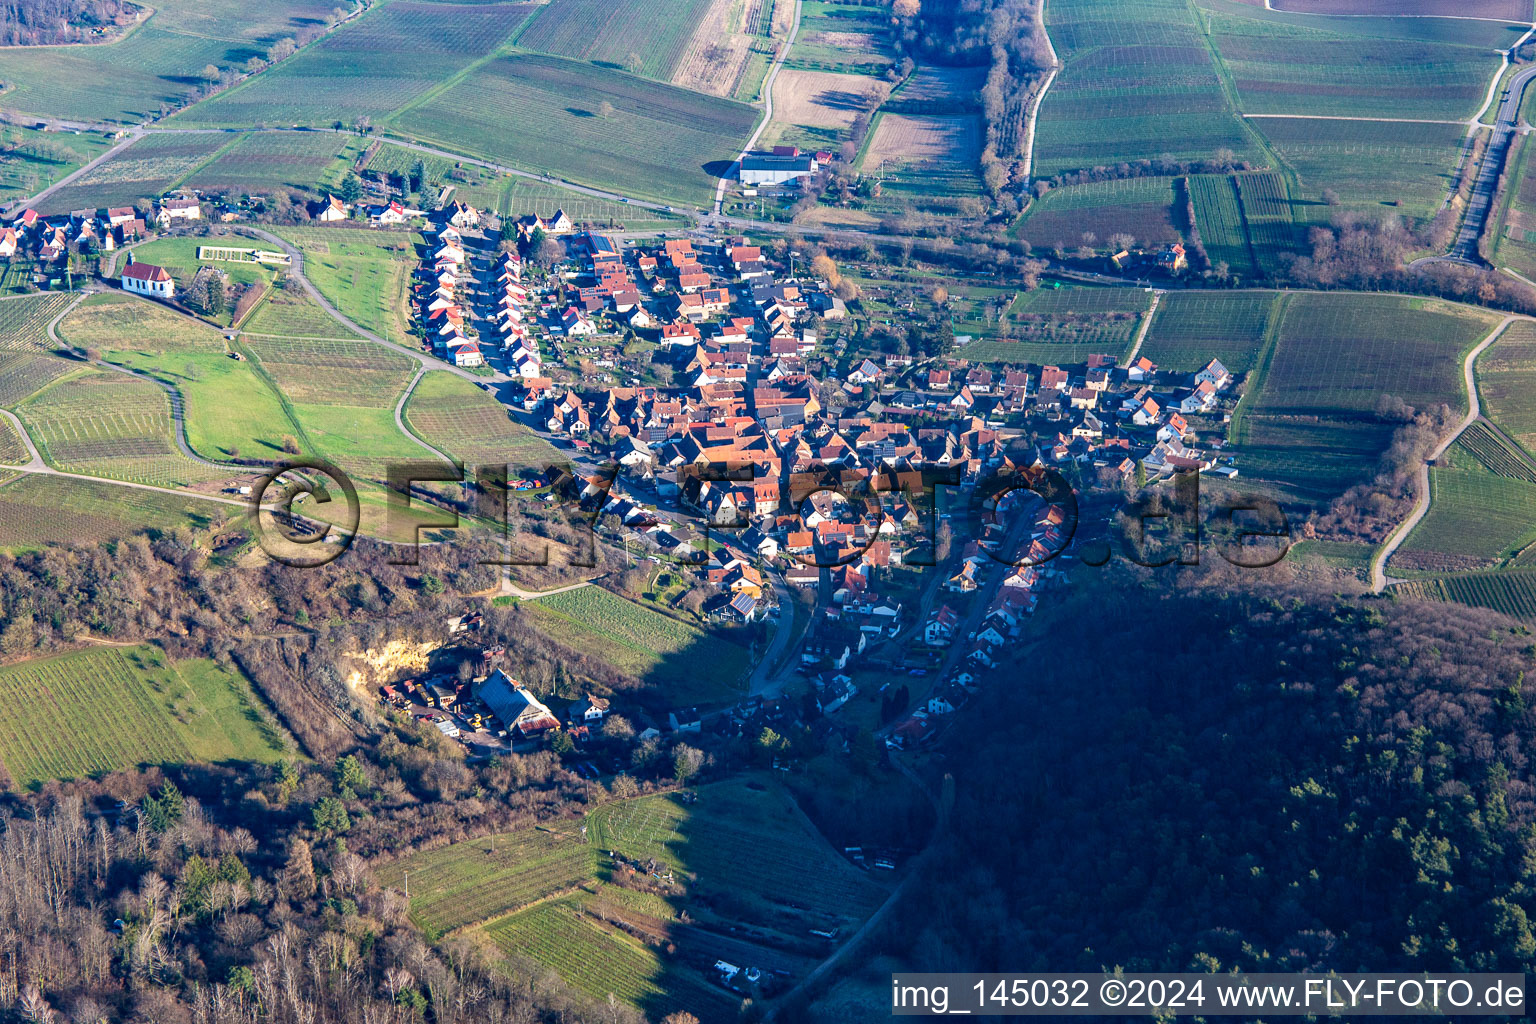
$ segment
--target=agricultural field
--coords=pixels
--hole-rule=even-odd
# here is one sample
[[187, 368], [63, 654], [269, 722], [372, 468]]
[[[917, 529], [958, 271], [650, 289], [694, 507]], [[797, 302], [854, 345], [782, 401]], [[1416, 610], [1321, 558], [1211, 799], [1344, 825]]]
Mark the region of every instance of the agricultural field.
[[597, 871], [596, 848], [562, 833], [534, 828], [495, 836], [493, 853], [490, 839], [466, 841], [395, 860], [377, 870], [379, 884], [402, 889], [407, 872], [410, 877], [410, 918], [428, 932], [444, 933], [506, 914], [571, 889], [594, 877]]
[[57, 332], [62, 339], [78, 348], [114, 349], [143, 348], [156, 351], [175, 350], [196, 350], [224, 353], [225, 345], [222, 335], [215, 329], [174, 311], [159, 303], [120, 292], [96, 294], [75, 307], [59, 324]]
[[1509, 268], [1528, 277], [1536, 276], [1536, 161], [1531, 158], [1531, 147], [1526, 137], [1516, 139], [1510, 151], [1506, 172], [1513, 184], [1501, 203], [1503, 209], [1493, 256], [1497, 265]]
[[1220, 72], [1204, 39], [1199, 14], [1185, 0], [1152, 0], [1129, 7], [1115, 0], [1054, 0], [1045, 7], [1045, 24], [1064, 67], [1041, 104], [1036, 140], [1036, 174], [1042, 176], [1124, 161], [1172, 156], [1176, 159], [1205, 159], [1222, 149], [1230, 149], [1239, 157], [1257, 159], [1257, 150], [1249, 131], [1227, 102]]
[[16, 405], [77, 368], [77, 363], [38, 351], [15, 351], [0, 349], [0, 407], [14, 409]]
[[1458, 456], [1473, 460], [1477, 465], [1499, 476], [1536, 484], [1536, 463], [1531, 456], [1508, 442], [1485, 421], [1480, 419], [1471, 424], [1457, 439], [1450, 450]]
[[1234, 176], [1196, 175], [1189, 178], [1189, 188], [1195, 211], [1195, 218], [1202, 242], [1213, 265], [1226, 263], [1231, 273], [1241, 279], [1259, 273], [1253, 254], [1243, 216], [1242, 203]]
[[392, 410], [401, 391], [414, 373], [416, 363], [408, 357], [391, 349], [365, 341], [294, 339], [263, 340], [246, 342], [246, 347], [258, 360], [263, 370], [271, 376], [285, 396], [296, 405], [351, 406]]
[[1429, 600], [1439, 600], [1492, 609], [1518, 618], [1536, 619], [1536, 570], [1516, 570], [1470, 573], [1395, 583], [1390, 590], [1392, 594]]
[[177, 389], [185, 400], [185, 429], [190, 447], [207, 458], [274, 458], [281, 452], [284, 435], [297, 432], [277, 395], [249, 362], [235, 360], [221, 333], [173, 312], [156, 303], [117, 293], [94, 296], [71, 312], [60, 325], [61, 335], [78, 346], [97, 348], [107, 361], [151, 375]]
[[332, 460], [350, 472], [382, 482], [387, 463], [430, 459], [430, 454], [396, 428], [393, 412], [399, 396], [413, 374], [416, 365], [403, 355], [369, 342], [278, 339], [246, 342], [245, 347], [258, 371], [283, 398], [283, 406], [300, 428], [299, 439], [308, 452]]
[[[695, 803], [688, 803], [675, 794], [606, 803], [587, 816], [591, 844], [642, 864], [654, 861], [692, 877], [690, 895], [733, 892], [743, 905], [753, 906], [753, 918], [767, 923], [791, 917], [818, 927], [857, 922], [880, 905], [885, 889], [839, 856], [795, 814], [788, 796], [778, 789], [736, 781], [701, 788]], [[796, 879], [817, 878], [817, 886], [807, 888]], [[754, 865], [748, 877], [739, 877], [740, 865]]]
[[181, 487], [230, 477], [230, 473], [187, 459], [176, 447], [170, 399], [158, 385], [117, 372], [89, 371], [58, 382], [19, 405], [17, 412], [44, 458], [52, 465], [69, 472], [165, 487]]
[[1278, 345], [1254, 410], [1271, 414], [1307, 413], [1328, 416], [1370, 416], [1381, 395], [1392, 395], [1418, 408], [1445, 402], [1454, 408], [1465, 406], [1459, 356], [1481, 339], [1496, 321], [1486, 312], [1435, 300], [1385, 295], [1319, 293], [1293, 295], [1283, 315]]
[[0, 486], [0, 550], [29, 550], [52, 544], [100, 542], [146, 532], [167, 533], [180, 528], [204, 530], [221, 524], [242, 513], [236, 506], [208, 501], [197, 497], [122, 486], [102, 482], [43, 475], [25, 475]]
[[906, 193], [973, 194], [980, 192], [979, 164], [984, 133], [980, 115], [917, 115], [881, 114], [862, 155], [861, 171], [881, 175], [887, 199]]
[[738, 999], [708, 983], [707, 965], [689, 966], [662, 960], [660, 953], [624, 931], [586, 912], [575, 898], [548, 902], [485, 927], [484, 935], [509, 958], [526, 959], [555, 971], [566, 983], [601, 1005], [611, 993], [625, 1004], [642, 1009], [653, 1015], [681, 1010], [693, 1012], [699, 1020], [722, 1020], [734, 1013]]
[[645, 225], [677, 226], [682, 223], [680, 216], [670, 216], [663, 212], [645, 209], [587, 195], [547, 182], [508, 176], [497, 194], [496, 208], [501, 215], [519, 217], [529, 213], [551, 216], [557, 209], [564, 209], [577, 224], [588, 223], [601, 225], [622, 224], [637, 229]]
[[247, 335], [315, 339], [354, 339], [358, 337], [313, 300], [295, 280], [288, 285], [273, 288], [266, 299], [250, 316], [242, 326], [242, 334]]
[[[715, 959], [753, 963], [797, 977], [818, 958], [805, 943], [806, 928], [851, 930], [880, 904], [888, 889], [850, 865], [810, 828], [777, 785], [741, 779], [678, 793], [605, 803], [588, 815], [586, 840], [593, 851], [612, 851], [625, 861], [672, 873], [687, 895], [662, 897], [592, 880], [566, 898], [544, 902], [485, 925], [480, 931], [510, 958], [530, 960], [555, 970], [567, 983], [601, 1002], [610, 992], [653, 1016], [682, 1008], [716, 1020], [734, 1004], [734, 998], [707, 983]], [[457, 876], [449, 886], [485, 885], [486, 841], [476, 840], [425, 855], [431, 865], [465, 863], [472, 882]], [[513, 877], [504, 884], [530, 893], [539, 889]], [[488, 893], [486, 905], [502, 905], [501, 893]], [[546, 874], [535, 854], [535, 872]], [[599, 854], [599, 874], [607, 859]]]
[[1262, 352], [1232, 431], [1245, 474], [1282, 483], [1304, 500], [1326, 500], [1372, 474], [1395, 426], [1376, 417], [1374, 410], [1382, 395], [1394, 396], [1418, 408], [1445, 403], [1456, 409], [1465, 405], [1459, 357], [1485, 335], [1495, 321], [1483, 311], [1434, 300], [1388, 295], [1318, 293], [1289, 295], [1273, 347]]
[[67, 307], [77, 297], [69, 293], [43, 293], [0, 301], [0, 350], [52, 351], [56, 347], [46, 334], [47, 324]]
[[1361, 19], [1307, 19], [1224, 5], [1219, 13], [1204, 13], [1212, 40], [1235, 90], [1244, 114], [1302, 114], [1376, 118], [1389, 109], [1392, 117], [1451, 120], [1468, 118], [1482, 104], [1490, 79], [1498, 65], [1489, 50], [1511, 46], [1521, 33], [1515, 26], [1453, 20]]
[[696, 24], [685, 54], [677, 64], [670, 80], [674, 85], [697, 92], [752, 101], [757, 99], [776, 41], [787, 34], [792, 8], [775, 0], [709, 0], [708, 7]]
[[513, 475], [520, 469], [545, 469], [568, 461], [558, 450], [511, 417], [507, 407], [472, 383], [454, 374], [433, 370], [424, 375], [407, 401], [403, 416], [408, 426], [426, 441], [469, 466], [506, 464]]
[[[564, 644], [611, 664], [615, 669], [665, 693], [677, 705], [724, 700], [739, 695], [751, 662], [747, 648], [720, 634], [709, 632], [649, 609], [597, 587], [586, 587], [525, 602], [520, 606]], [[699, 673], [698, 665], [710, 665], [709, 673]]]
[[1004, 319], [991, 337], [970, 342], [962, 349], [964, 357], [976, 362], [1053, 364], [1083, 362], [1089, 354], [1101, 353], [1122, 357], [1129, 348], [1145, 311], [1150, 307], [1151, 296], [1143, 290], [1116, 288], [1067, 287], [1058, 289], [1045, 288], [1019, 293], [1008, 306]]
[[859, 113], [873, 111], [890, 92], [890, 84], [867, 76], [800, 70], [785, 68], [780, 71], [773, 84], [774, 120], [760, 141], [762, 147], [778, 144], [798, 145], [804, 149], [835, 151], [847, 137], [848, 130]]
[[33, 195], [102, 154], [115, 143], [105, 135], [94, 131], [75, 134], [54, 133], [16, 126], [5, 126], [0, 132], [0, 202]]
[[1130, 234], [1141, 246], [1180, 241], [1181, 235], [1174, 221], [1175, 179], [1166, 177], [1146, 177], [1068, 186], [1052, 190], [1034, 202], [1014, 233], [1037, 248], [1061, 247], [1069, 249], [1081, 244], [1083, 233], [1092, 233], [1101, 245], [1113, 234]]
[[1280, 309], [1280, 296], [1275, 293], [1251, 292], [1171, 292], [1163, 297], [1140, 353], [1165, 370], [1194, 372], [1212, 358], [1218, 358], [1233, 374], [1247, 373], [1252, 369], [1263, 347], [1265, 336]]
[[675, 0], [662, 6], [610, 0], [551, 0], [532, 17], [517, 36], [517, 44], [523, 49], [591, 62], [601, 67], [626, 71], [662, 81], [670, 81], [689, 51], [695, 28], [710, 10], [712, 0]]
[[1281, 11], [1315, 14], [1344, 15], [1447, 16], [1498, 19], [1526, 23], [1531, 17], [1531, 4], [1526, 0], [1425, 0], [1272, 0], [1272, 7]]
[[338, 158], [353, 141], [350, 136], [285, 132], [247, 134], [185, 180], [186, 187], [208, 190], [231, 190], [245, 192], [291, 187], [312, 191], [340, 176], [337, 172], [345, 166]]
[[785, 68], [871, 75], [882, 73], [896, 58], [890, 42], [890, 24], [880, 8], [827, 0], [807, 0], [802, 4], [800, 29], [785, 64]]
[[1282, 269], [1281, 254], [1296, 252], [1304, 241], [1293, 216], [1293, 205], [1284, 179], [1277, 172], [1252, 172], [1234, 175], [1232, 180], [1241, 203], [1253, 254], [1261, 272], [1271, 276]]
[[[286, 737], [261, 713], [246, 678], [209, 660], [172, 661], [158, 648], [141, 646], [128, 648], [101, 648], [18, 663], [0, 670], [0, 697], [7, 709], [0, 726], [0, 788], [27, 790], [51, 779], [75, 779], [150, 764], [237, 761], [274, 762], [288, 753]], [[0, 490], [2, 503], [8, 487]]]
[[[1297, 221], [1328, 222], [1343, 208], [1378, 212], [1385, 205], [1408, 216], [1425, 217], [1436, 213], [1451, 187], [1466, 129], [1458, 124], [1415, 123], [1282, 117], [1255, 119], [1250, 124], [1266, 138], [1271, 148], [1294, 174], [1293, 212]], [[1338, 207], [1325, 204], [1323, 194], [1328, 189], [1338, 196]]]
[[55, 214], [83, 208], [132, 205], [136, 200], [158, 197], [176, 186], [228, 144], [229, 140], [217, 135], [191, 135], [149, 134], [48, 197], [37, 207], [41, 214]]
[[337, 119], [349, 124], [365, 117], [379, 120], [431, 95], [443, 83], [499, 49], [536, 5], [519, 3], [449, 4], [402, 0], [373, 8], [369, 13], [282, 64], [174, 117], [175, 123], [188, 126], [238, 126], [303, 124], [327, 128]]
[[5, 58], [6, 109], [21, 113], [138, 123], [157, 115], [163, 109], [183, 103], [201, 86], [200, 72], [211, 63], [221, 70], [240, 69], [252, 57], [262, 57], [278, 39], [295, 37], [327, 19], [336, 4], [329, 0], [295, 0], [291, 3], [254, 5], [234, 0], [159, 0], [150, 18], [120, 41], [107, 44], [9, 48]]
[[1476, 366], [1477, 383], [1483, 413], [1529, 453], [1536, 454], [1536, 327], [1526, 322], [1516, 322], [1509, 325], [1497, 341], [1478, 358]]
[[0, 464], [16, 466], [28, 464], [30, 458], [30, 454], [23, 440], [9, 419], [0, 418]]
[[304, 274], [342, 315], [362, 327], [399, 344], [415, 345], [410, 333], [407, 306], [409, 280], [417, 262], [417, 247], [423, 240], [415, 233], [371, 231], [363, 228], [280, 228], [274, 232], [300, 249], [304, 256]]
[[1277, 416], [1249, 413], [1229, 450], [1237, 455], [1243, 476], [1278, 484], [1289, 498], [1315, 504], [1323, 504], [1359, 483], [1371, 479], [1394, 434], [1394, 425], [1370, 419], [1333, 419], [1316, 416]]
[[1437, 466], [1431, 469], [1431, 503], [1425, 516], [1407, 538], [1392, 562], [1408, 567], [1431, 569], [1467, 569], [1490, 568], [1496, 563], [1512, 557], [1536, 541], [1536, 484], [1493, 474], [1480, 467], [1473, 469]]
[[[757, 119], [757, 110], [742, 103], [695, 93], [602, 68], [549, 57], [519, 54], [490, 61], [453, 86], [397, 118], [396, 128], [454, 150], [474, 152], [489, 159], [658, 200], [700, 203], [713, 192], [714, 176], [728, 168]], [[606, 104], [613, 109], [610, 116], [601, 116]]]

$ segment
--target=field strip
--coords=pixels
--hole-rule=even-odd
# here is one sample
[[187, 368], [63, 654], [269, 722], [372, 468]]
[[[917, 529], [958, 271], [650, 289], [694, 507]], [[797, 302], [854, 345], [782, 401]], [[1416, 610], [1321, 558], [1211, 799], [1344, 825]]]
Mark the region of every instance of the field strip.
[[[1062, 68], [1062, 64], [1050, 39], [1044, 20], [1045, 0], [1040, 0], [1035, 12], [1036, 25], [1039, 35], [1045, 41], [1051, 64], [1050, 70], [1031, 104], [1027, 115], [1022, 170], [1024, 180], [1028, 181], [1032, 175], [1033, 157], [1038, 116], [1047, 92]], [[872, 127], [869, 135], [873, 135]]]
[[1430, 477], [1429, 468], [1469, 426], [1480, 418], [1481, 412], [1475, 372], [1475, 360], [1501, 336], [1510, 324], [1518, 321], [1533, 322], [1532, 317], [1511, 315], [1501, 320], [1483, 340], [1468, 352], [1463, 362], [1463, 373], [1468, 399], [1468, 411], [1462, 421], [1425, 458], [1418, 468], [1419, 485], [1417, 498], [1411, 512], [1391, 533], [1373, 556], [1370, 565], [1371, 588], [1374, 593], [1380, 594], [1386, 589], [1385, 563], [1406, 539], [1428, 511], [1431, 499]]
[[506, 919], [552, 901], [566, 898], [578, 892], [586, 891], [586, 882], [580, 882], [519, 905], [507, 910], [495, 913], [486, 917], [457, 926], [443, 933], [445, 938], [460, 935], [472, 930], [490, 927]]
[[1232, 443], [1240, 444], [1244, 442], [1247, 408], [1258, 401], [1275, 351], [1278, 347], [1281, 325], [1290, 296], [1285, 292], [1279, 292], [1274, 295], [1259, 350], [1254, 359], [1250, 378], [1245, 384], [1244, 391], [1232, 413], [1229, 436]]
[[779, 71], [787, 58], [799, 31], [803, 5], [801, 0], [794, 0], [794, 15], [789, 34], [766, 75], [761, 87], [764, 105], [763, 116], [744, 145], [741, 152], [717, 183], [714, 201], [714, 215], [719, 216], [722, 211], [724, 196], [729, 186], [729, 176], [733, 170], [739, 171], [741, 161], [750, 151], [773, 118], [772, 90]]
[[1405, 123], [1418, 123], [1460, 125], [1476, 124], [1476, 118], [1465, 120], [1420, 119], [1406, 118], [1303, 114], [1277, 113], [1244, 113], [1240, 116], [1249, 119], [1295, 119]]

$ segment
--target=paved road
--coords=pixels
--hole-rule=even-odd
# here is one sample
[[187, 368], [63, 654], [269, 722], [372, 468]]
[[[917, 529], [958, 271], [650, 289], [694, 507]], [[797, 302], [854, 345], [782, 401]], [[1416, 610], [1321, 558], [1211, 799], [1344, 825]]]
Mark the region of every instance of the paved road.
[[1500, 106], [1492, 135], [1479, 169], [1461, 228], [1446, 259], [1481, 266], [1483, 262], [1478, 251], [1478, 242], [1485, 229], [1509, 149], [1517, 128], [1520, 108], [1527, 86], [1536, 76], [1536, 64], [1516, 73], [1510, 80], [1507, 92]]
[[[23, 202], [9, 205], [19, 207], [34, 207], [58, 190], [66, 186], [116, 155], [139, 139], [143, 133], [140, 129], [131, 129], [126, 138], [81, 167]], [[114, 127], [113, 131], [123, 130]]]
[[775, 592], [779, 609], [779, 615], [772, 638], [761, 656], [749, 682], [748, 696], [777, 697], [793, 676], [797, 664], [793, 661], [785, 665], [782, 673], [774, 671], [790, 642], [798, 639], [803, 632], [794, 630], [794, 615], [795, 601], [790, 588], [777, 572], [765, 571], [765, 575]]
[[1372, 592], [1380, 593], [1386, 588], [1385, 564], [1426, 514], [1430, 504], [1429, 468], [1464, 431], [1481, 416], [1481, 410], [1474, 369], [1476, 358], [1493, 343], [1511, 323], [1518, 321], [1536, 322], [1532, 317], [1510, 315], [1504, 318], [1466, 357], [1463, 364], [1464, 380], [1468, 395], [1468, 412], [1458, 426], [1428, 454], [1418, 469], [1418, 494], [1412, 511], [1393, 531], [1373, 557], [1370, 566]]
[[802, 0], [795, 0], [793, 20], [789, 34], [765, 77], [762, 89], [764, 101], [764, 115], [731, 167], [718, 181], [713, 204], [713, 214], [721, 216], [724, 197], [729, 185], [732, 174], [738, 171], [742, 160], [751, 150], [773, 118], [773, 108], [772, 89], [777, 76], [797, 36], [801, 20]]
[[418, 384], [429, 368], [425, 364], [419, 365], [413, 378], [402, 392], [394, 411], [394, 420], [399, 431], [405, 436], [413, 440], [419, 445], [451, 465], [457, 462], [451, 456], [427, 442], [406, 426], [402, 412]]
[[1022, 174], [1026, 181], [1032, 177], [1036, 132], [1039, 114], [1046, 95], [1062, 67], [1062, 63], [1059, 59], [1044, 22], [1045, 0], [1036, 5], [1034, 16], [1038, 36], [1045, 41], [1051, 64], [1050, 70], [1031, 103], [1027, 118], [1026, 135], [1023, 149]]
[[455, 374], [478, 385], [487, 382], [501, 384], [514, 379], [499, 371], [491, 377], [479, 376], [424, 352], [386, 339], [370, 331], [346, 317], [328, 300], [303, 272], [303, 253], [291, 243], [267, 231], [249, 226], [242, 226], [239, 231], [259, 237], [278, 246], [292, 258], [291, 271], [309, 296], [334, 319], [358, 335], [409, 357], [425, 368], [441, 370]]

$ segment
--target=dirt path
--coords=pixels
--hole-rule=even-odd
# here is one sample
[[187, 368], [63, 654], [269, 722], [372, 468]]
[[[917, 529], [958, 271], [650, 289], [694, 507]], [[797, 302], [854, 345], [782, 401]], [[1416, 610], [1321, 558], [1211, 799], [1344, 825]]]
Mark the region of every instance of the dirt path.
[[794, 15], [788, 37], [769, 69], [763, 83], [764, 116], [744, 145], [740, 154], [717, 183], [713, 204], [713, 214], [718, 217], [722, 214], [723, 202], [732, 174], [738, 172], [742, 160], [752, 149], [773, 118], [773, 87], [778, 74], [797, 36], [801, 22], [802, 0], [795, 0]]
[[1126, 358], [1125, 363], [1128, 366], [1135, 362], [1143, 345], [1145, 339], [1148, 334], [1162, 297], [1165, 293], [1160, 289], [1154, 291], [1151, 305], [1138, 331], [1132, 348]]
[[1467, 428], [1481, 416], [1480, 402], [1475, 380], [1475, 360], [1498, 339], [1510, 324], [1519, 321], [1534, 322], [1532, 317], [1510, 315], [1501, 320], [1487, 336], [1467, 354], [1463, 362], [1463, 373], [1468, 396], [1468, 411], [1458, 426], [1429, 453], [1417, 471], [1417, 497], [1412, 511], [1392, 532], [1373, 557], [1370, 564], [1371, 587], [1373, 592], [1380, 593], [1388, 586], [1384, 566], [1428, 511], [1431, 500], [1429, 480], [1429, 468]]

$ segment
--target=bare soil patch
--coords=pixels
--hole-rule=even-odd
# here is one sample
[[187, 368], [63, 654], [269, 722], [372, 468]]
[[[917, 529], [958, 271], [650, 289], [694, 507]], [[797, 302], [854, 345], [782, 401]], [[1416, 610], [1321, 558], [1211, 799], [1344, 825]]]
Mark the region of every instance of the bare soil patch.
[[705, 16], [700, 20], [690, 41], [687, 53], [673, 74], [672, 84], [696, 91], [718, 96], [729, 96], [733, 94], [747, 62], [752, 37], [744, 31], [743, 19], [750, 19], [753, 5], [768, 0], [750, 0], [740, 7], [732, 0], [713, 0]]
[[809, 126], [847, 129], [861, 112], [874, 109], [888, 95], [890, 87], [887, 83], [867, 76], [800, 70], [785, 68], [780, 70], [773, 87], [774, 115], [776, 121]]
[[881, 119], [864, 157], [863, 168], [873, 170], [882, 166], [921, 165], [931, 167], [974, 166], [979, 159], [982, 143], [981, 120], [974, 116], [917, 116], [886, 114]]

